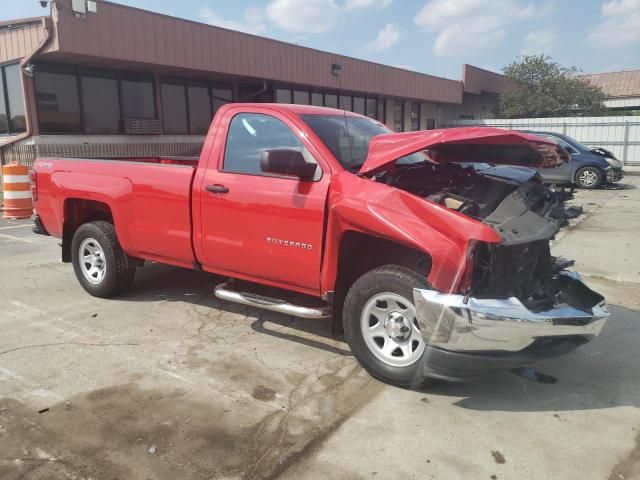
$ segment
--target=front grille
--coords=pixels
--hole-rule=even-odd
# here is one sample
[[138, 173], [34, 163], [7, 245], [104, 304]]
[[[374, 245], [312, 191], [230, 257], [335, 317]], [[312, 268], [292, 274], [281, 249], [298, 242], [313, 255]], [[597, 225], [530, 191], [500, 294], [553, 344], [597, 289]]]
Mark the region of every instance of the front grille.
[[525, 302], [533, 302], [549, 296], [544, 291], [552, 275], [552, 261], [548, 240], [542, 240], [519, 245], [502, 245], [480, 244], [475, 254], [475, 263], [472, 286], [472, 295], [481, 298], [506, 298], [514, 296]]

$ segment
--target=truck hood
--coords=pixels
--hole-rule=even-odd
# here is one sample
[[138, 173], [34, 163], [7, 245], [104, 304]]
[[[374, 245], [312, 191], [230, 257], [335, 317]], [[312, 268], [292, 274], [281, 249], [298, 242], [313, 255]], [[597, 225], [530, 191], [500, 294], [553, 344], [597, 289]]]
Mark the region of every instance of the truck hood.
[[402, 133], [383, 134], [373, 137], [370, 142], [367, 156], [358, 173], [363, 174], [373, 174], [389, 168], [399, 159], [417, 152], [426, 151], [432, 161], [439, 163], [458, 162], [520, 165], [532, 168], [549, 168], [557, 166], [568, 160], [568, 154], [553, 141], [529, 134], [489, 127], [469, 127]]

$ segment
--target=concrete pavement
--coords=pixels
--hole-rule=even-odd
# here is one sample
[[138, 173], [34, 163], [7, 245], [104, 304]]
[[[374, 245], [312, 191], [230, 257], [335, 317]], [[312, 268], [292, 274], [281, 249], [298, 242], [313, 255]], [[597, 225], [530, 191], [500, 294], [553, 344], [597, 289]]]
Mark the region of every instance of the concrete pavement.
[[627, 479], [639, 476], [640, 380], [639, 315], [640, 257], [633, 245], [637, 242], [640, 177], [628, 177], [625, 189], [579, 192], [575, 203], [583, 204], [589, 213], [553, 244], [554, 253], [576, 259], [591, 286], [607, 293], [613, 315], [600, 338], [569, 355], [540, 365], [537, 372], [507, 373], [473, 384], [439, 384], [416, 392], [379, 384], [360, 369], [343, 342], [330, 338], [324, 322], [300, 320], [220, 302], [210, 294], [219, 278], [154, 264], [139, 270], [133, 291], [115, 300], [101, 300], [88, 296], [78, 284], [69, 265], [61, 264], [56, 239], [32, 235], [27, 222], [0, 221], [0, 479], [89, 478], [112, 479], [239, 478], [344, 478]]

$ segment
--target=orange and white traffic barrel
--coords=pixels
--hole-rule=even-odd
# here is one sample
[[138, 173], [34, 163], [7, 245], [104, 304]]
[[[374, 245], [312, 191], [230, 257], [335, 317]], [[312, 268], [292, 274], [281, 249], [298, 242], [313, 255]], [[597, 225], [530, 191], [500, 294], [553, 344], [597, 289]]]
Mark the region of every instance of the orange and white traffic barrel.
[[28, 167], [17, 164], [11, 164], [2, 166], [2, 183], [4, 210], [3, 218], [8, 219], [16, 219], [29, 218], [32, 212], [33, 206], [29, 174]]

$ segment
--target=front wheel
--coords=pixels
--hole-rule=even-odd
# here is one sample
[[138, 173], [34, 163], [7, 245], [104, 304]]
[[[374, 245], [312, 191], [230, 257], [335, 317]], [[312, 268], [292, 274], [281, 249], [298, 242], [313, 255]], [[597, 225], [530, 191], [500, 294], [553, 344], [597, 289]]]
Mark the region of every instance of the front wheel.
[[578, 170], [575, 177], [577, 185], [581, 188], [590, 189], [594, 189], [598, 187], [602, 184], [603, 180], [603, 174], [598, 168], [594, 167], [585, 167]]
[[74, 234], [72, 242], [72, 261], [75, 273], [80, 283], [87, 292], [94, 296], [102, 298], [108, 298], [129, 288], [134, 280], [135, 268], [128, 265], [127, 258], [118, 241], [114, 225], [105, 221], [94, 221], [80, 226]]
[[343, 322], [346, 339], [359, 363], [373, 376], [381, 381], [405, 388], [424, 384], [427, 380], [423, 373], [426, 346], [420, 332], [413, 300], [413, 288], [428, 288], [424, 277], [409, 269], [395, 265], [387, 265], [367, 272], [353, 283], [347, 294], [343, 309]]

